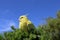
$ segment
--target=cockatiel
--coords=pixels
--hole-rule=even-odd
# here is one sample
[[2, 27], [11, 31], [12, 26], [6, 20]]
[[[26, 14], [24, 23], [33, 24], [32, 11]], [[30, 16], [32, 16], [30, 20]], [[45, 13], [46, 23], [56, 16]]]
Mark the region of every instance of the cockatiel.
[[29, 31], [34, 30], [35, 27], [29, 19], [28, 21], [28, 17], [27, 19], [26, 15], [23, 15], [19, 17], [19, 28], [24, 31]]

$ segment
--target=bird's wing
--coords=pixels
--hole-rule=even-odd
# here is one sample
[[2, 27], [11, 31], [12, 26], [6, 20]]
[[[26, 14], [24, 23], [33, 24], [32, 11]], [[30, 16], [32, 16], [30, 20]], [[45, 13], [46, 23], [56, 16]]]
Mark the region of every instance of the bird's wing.
[[28, 30], [34, 30], [35, 28], [35, 26], [31, 23], [33, 22], [29, 21], [27, 22]]

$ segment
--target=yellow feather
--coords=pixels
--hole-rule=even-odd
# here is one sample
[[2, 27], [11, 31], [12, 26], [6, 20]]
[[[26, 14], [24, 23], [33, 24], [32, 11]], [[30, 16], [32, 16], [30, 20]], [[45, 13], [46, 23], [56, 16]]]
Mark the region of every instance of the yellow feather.
[[[28, 27], [31, 28], [29, 27], [33, 28], [33, 26], [31, 26], [34, 25], [30, 22], [32, 21], [29, 21], [27, 17], [24, 15], [22, 16], [20, 16], [19, 21], [19, 28], [25, 31], [28, 31]], [[32, 24], [32, 25], [31, 25], [28, 24]]]

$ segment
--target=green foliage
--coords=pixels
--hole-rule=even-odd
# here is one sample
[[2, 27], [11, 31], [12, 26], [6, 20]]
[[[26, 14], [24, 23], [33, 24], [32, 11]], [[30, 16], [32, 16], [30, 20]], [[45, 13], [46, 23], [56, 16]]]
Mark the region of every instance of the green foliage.
[[57, 13], [57, 18], [60, 18], [60, 9]]
[[36, 30], [33, 31], [29, 33], [30, 32], [23, 31], [19, 29], [17, 29], [11, 32], [5, 32], [4, 35], [5, 38], [3, 39], [8, 40], [35, 40], [37, 38], [37, 34]]
[[13, 27], [15, 26], [11, 26], [12, 31], [13, 30], [17, 30]]
[[13, 31], [9, 32], [4, 32], [4, 36], [1, 36], [0, 34], [0, 40], [60, 40], [60, 10], [57, 14], [57, 18], [54, 18], [50, 17], [47, 19], [47, 23], [43, 25], [40, 25], [36, 28], [31, 28], [31, 31], [28, 27], [29, 30], [28, 31], [24, 31], [20, 29], [15, 29], [13, 25], [11, 28]]
[[4, 35], [0, 34], [0, 40], [4, 40], [3, 36]]

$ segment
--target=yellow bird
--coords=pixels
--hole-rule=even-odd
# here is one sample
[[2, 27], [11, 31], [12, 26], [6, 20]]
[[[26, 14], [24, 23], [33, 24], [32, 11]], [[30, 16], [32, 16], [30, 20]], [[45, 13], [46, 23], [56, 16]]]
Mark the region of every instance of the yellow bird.
[[23, 15], [19, 17], [19, 28], [24, 31], [28, 31], [29, 29], [29, 31], [34, 29], [35, 27], [30, 20], [29, 21], [26, 15]]

